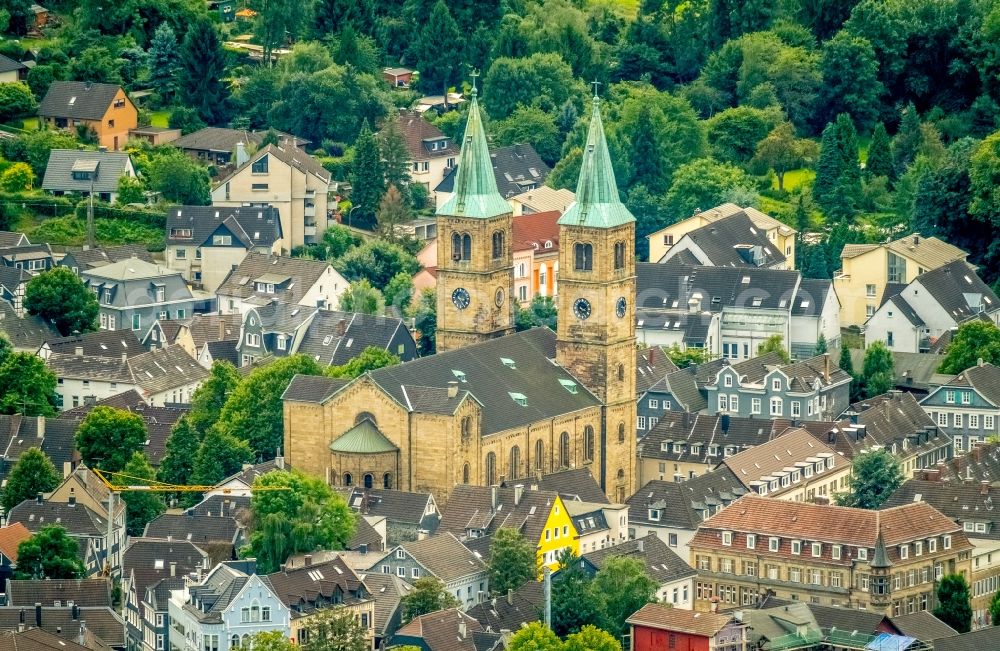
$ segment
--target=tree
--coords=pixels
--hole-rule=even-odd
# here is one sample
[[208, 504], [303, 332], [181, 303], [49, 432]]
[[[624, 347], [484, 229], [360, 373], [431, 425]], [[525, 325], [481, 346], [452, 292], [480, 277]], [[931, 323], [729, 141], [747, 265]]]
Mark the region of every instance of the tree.
[[543, 161], [551, 165], [558, 161], [564, 137], [559, 131], [553, 115], [536, 106], [522, 106], [517, 107], [510, 116], [493, 124], [493, 133], [497, 144], [506, 146], [526, 143], [532, 145]]
[[24, 115], [32, 111], [36, 105], [34, 96], [28, 85], [22, 82], [10, 82], [0, 85], [0, 120], [6, 121], [12, 118]]
[[822, 355], [828, 353], [828, 348], [827, 341], [824, 334], [820, 334], [817, 340], [817, 343], [814, 351], [814, 355]]
[[730, 164], [718, 162], [710, 158], [702, 158], [681, 166], [676, 172], [667, 195], [667, 203], [672, 206], [675, 218], [685, 218], [695, 213], [697, 209], [706, 210], [725, 202], [735, 191], [746, 191], [753, 192], [754, 184], [752, 179], [742, 170]]
[[606, 560], [603, 567], [596, 574], [593, 581], [593, 593], [604, 600], [604, 626], [614, 637], [619, 638], [628, 630], [626, 619], [645, 605], [656, 600], [657, 583], [648, 576], [644, 564], [637, 559], [624, 556], [616, 556]]
[[382, 348], [367, 346], [360, 354], [341, 366], [330, 366], [326, 372], [327, 377], [356, 378], [372, 370], [395, 365], [400, 363], [400, 359], [395, 355]]
[[84, 333], [96, 331], [99, 306], [96, 296], [70, 268], [57, 266], [34, 277], [26, 285], [24, 301], [24, 307], [30, 313], [52, 322], [62, 335], [66, 336], [76, 332]]
[[446, 3], [442, 0], [437, 0], [412, 43], [410, 50], [417, 68], [421, 71], [420, 86], [433, 94], [442, 93], [447, 103], [447, 89], [458, 80], [460, 69], [460, 60], [450, 48], [441, 47], [441, 43], [462, 43], [462, 35]]
[[[363, 627], [357, 615], [346, 608], [326, 608], [310, 618], [306, 628], [309, 633], [307, 642], [301, 646], [302, 651], [365, 651], [371, 647], [367, 642], [367, 629]], [[256, 646], [254, 651], [259, 651]]]
[[508, 651], [561, 651], [565, 648], [562, 642], [554, 632], [539, 621], [534, 621], [520, 628], [511, 638], [507, 646]]
[[938, 584], [936, 593], [938, 606], [933, 610], [933, 615], [961, 634], [967, 633], [971, 630], [972, 616], [973, 616], [969, 584], [961, 574], [952, 574], [942, 577]]
[[200, 118], [210, 124], [222, 123], [228, 114], [228, 91], [223, 81], [226, 73], [226, 61], [216, 29], [210, 21], [202, 19], [190, 26], [180, 48], [180, 66], [177, 78], [179, 94], [185, 105], [196, 109]]
[[923, 137], [921, 131], [920, 118], [914, 105], [911, 101], [902, 111], [900, 124], [896, 134], [892, 140], [892, 151], [896, 175], [902, 175], [917, 156]]
[[870, 127], [879, 113], [881, 97], [886, 92], [878, 76], [879, 67], [872, 44], [867, 40], [842, 30], [823, 44], [820, 66], [823, 78], [819, 116], [823, 121], [832, 120], [838, 113], [849, 113], [862, 128]]
[[283, 442], [283, 405], [281, 397], [295, 375], [322, 375], [322, 369], [313, 358], [302, 355], [292, 355], [277, 360], [254, 371], [239, 384], [229, 397], [222, 409], [215, 427], [224, 433], [237, 438], [245, 437], [255, 455], [267, 460], [272, 459]]
[[320, 259], [332, 260], [340, 257], [349, 250], [361, 243], [361, 239], [352, 232], [349, 228], [335, 224], [328, 227], [323, 233], [321, 240], [318, 245], [321, 251]]
[[494, 533], [490, 549], [489, 567], [490, 585], [495, 594], [506, 594], [509, 590], [518, 588], [527, 581], [535, 580], [537, 573], [537, 564], [534, 546], [527, 542], [520, 532], [512, 528], [501, 528]]
[[867, 349], [864, 356], [862, 375], [862, 380], [866, 397], [870, 398], [885, 393], [894, 386], [894, 362], [891, 352], [883, 341], [875, 341]]
[[772, 170], [777, 178], [779, 191], [784, 192], [784, 176], [788, 171], [813, 163], [819, 150], [813, 140], [796, 138], [794, 126], [789, 122], [784, 122], [776, 127], [764, 138], [756, 144], [756, 152], [752, 162], [759, 168]]
[[0, 333], [0, 366], [4, 363], [13, 352], [13, 347], [6, 333]]
[[124, 205], [136, 203], [145, 203], [146, 199], [145, 192], [145, 186], [142, 180], [131, 176], [123, 175], [118, 179], [116, 203], [120, 205]]
[[240, 374], [232, 364], [224, 359], [213, 362], [209, 375], [195, 391], [191, 397], [190, 406], [186, 419], [200, 439], [217, 421], [221, 411], [230, 395], [235, 391], [241, 380]]
[[841, 173], [841, 161], [836, 149], [837, 135], [835, 125], [831, 122], [823, 129], [817, 164], [816, 175], [813, 187], [813, 195], [818, 202], [825, 201], [826, 196], [833, 192]]
[[371, 130], [366, 119], [362, 125], [361, 131], [354, 146], [355, 154], [351, 169], [351, 191], [352, 209], [356, 209], [361, 217], [369, 221], [375, 218], [377, 208], [385, 191], [385, 177], [378, 140], [376, 136]]
[[563, 646], [563, 651], [621, 651], [622, 647], [620, 641], [606, 631], [593, 626], [583, 626], [580, 631], [567, 637]]
[[440, 580], [432, 576], [424, 576], [413, 583], [412, 591], [405, 595], [402, 599], [403, 612], [402, 617], [404, 622], [408, 622], [414, 618], [431, 612], [460, 606], [458, 600], [448, 591]]
[[869, 177], [875, 177], [884, 176], [891, 179], [894, 174], [891, 143], [883, 122], [875, 124], [869, 146], [865, 169]]
[[434, 289], [426, 288], [420, 294], [418, 303], [413, 311], [413, 319], [418, 336], [417, 343], [419, 355], [429, 355], [435, 353], [436, 327], [436, 294]]
[[704, 363], [711, 360], [711, 354], [710, 350], [703, 348], [696, 348], [690, 347], [682, 350], [676, 343], [669, 348], [665, 349], [664, 351], [674, 364], [680, 369], [686, 368]]
[[205, 123], [199, 115], [198, 111], [193, 108], [185, 106], [174, 108], [171, 113], [168, 122], [169, 127], [173, 129], [180, 129], [184, 135], [197, 131], [205, 127]]
[[172, 102], [177, 92], [177, 77], [180, 67], [177, 38], [175, 32], [168, 22], [163, 22], [156, 28], [148, 52], [149, 84], [157, 92], [161, 104], [169, 106]]
[[[129, 536], [140, 536], [148, 523], [166, 510], [162, 494], [146, 491], [126, 491], [121, 495], [126, 505], [126, 528]], [[145, 453], [137, 450], [122, 470], [122, 474], [127, 475], [126, 482], [131, 485], [150, 485], [155, 479], [156, 474]]]
[[546, 52], [518, 58], [502, 57], [493, 60], [483, 80], [483, 102], [489, 116], [497, 121], [511, 117], [519, 107], [534, 107], [548, 114], [553, 114], [567, 102], [572, 100], [583, 91], [583, 85], [574, 77], [572, 67], [557, 53]]
[[335, 262], [335, 267], [349, 280], [354, 281], [364, 279], [369, 281], [374, 288], [384, 287], [398, 274], [402, 272], [412, 276], [421, 268], [416, 258], [399, 244], [380, 240], [371, 240], [350, 250]]
[[398, 272], [390, 281], [386, 286], [383, 292], [386, 305], [398, 308], [402, 314], [408, 310], [412, 301], [415, 289], [412, 276], [403, 272]]
[[0, 412], [7, 414], [17, 413], [26, 416], [49, 416], [55, 414], [57, 378], [42, 359], [31, 353], [17, 352], [8, 355], [0, 367], [0, 387], [4, 388], [0, 398]]
[[[744, 106], [727, 109], [715, 115], [707, 121], [707, 132], [708, 140], [719, 160], [730, 163], [739, 164], [746, 163], [753, 158], [760, 142], [776, 129], [781, 118], [780, 112], [773, 110], [765, 110]], [[794, 129], [789, 122], [791, 137], [794, 140]]]
[[544, 326], [556, 331], [558, 314], [557, 307], [553, 298], [549, 296], [538, 296], [533, 297], [527, 308], [522, 308], [519, 303], [515, 303], [515, 327], [518, 332], [535, 327]]
[[853, 376], [854, 374], [853, 362], [850, 353], [850, 349], [842, 343], [840, 350], [838, 365], [841, 369]]
[[164, 151], [153, 157], [150, 162], [147, 171], [149, 185], [152, 190], [161, 193], [163, 199], [171, 203], [187, 205], [207, 205], [211, 203], [209, 172], [196, 161], [179, 150], [170, 152]]
[[39, 531], [18, 545], [18, 560], [15, 572], [15, 579], [81, 579], [86, 575], [86, 570], [79, 556], [79, 545], [76, 539], [69, 536], [63, 526], [43, 526]]
[[37, 178], [43, 178], [50, 154], [53, 149], [76, 149], [78, 144], [75, 138], [62, 130], [41, 129], [36, 131], [31, 131], [21, 134], [17, 138], [4, 143], [4, 156], [10, 160], [26, 162], [31, 166]]
[[967, 369], [977, 365], [981, 359], [984, 363], [1000, 364], [1000, 329], [991, 322], [975, 320], [961, 324], [948, 346], [946, 354], [938, 370], [941, 373], [957, 375]]
[[993, 626], [1000, 626], [1000, 591], [996, 592], [990, 600], [989, 609], [990, 621]]
[[404, 199], [409, 199], [408, 194], [410, 178], [410, 156], [405, 137], [400, 128], [398, 120], [390, 119], [379, 135], [379, 146], [384, 177], [387, 186], [395, 188], [402, 194]]
[[783, 337], [780, 335], [772, 335], [762, 342], [759, 346], [757, 352], [758, 356], [770, 353], [775, 353], [779, 356], [783, 363], [790, 363], [790, 358], [783, 344]]
[[[201, 446], [201, 436], [190, 422], [190, 414], [181, 418], [173, 427], [165, 445], [165, 452], [157, 472], [157, 479], [162, 482], [178, 485], [186, 485], [194, 483], [192, 479], [197, 455]], [[187, 503], [190, 493], [183, 493], [179, 495], [182, 502]]]
[[875, 448], [856, 455], [852, 463], [852, 473], [848, 492], [835, 494], [838, 505], [873, 510], [877, 510], [905, 480], [898, 462], [885, 448]]
[[256, 4], [257, 14], [254, 25], [254, 33], [263, 48], [263, 60], [266, 65], [273, 65], [272, 54], [274, 49], [286, 43], [289, 38], [295, 38], [301, 29], [304, 15], [300, 4], [295, 0], [257, 0]]
[[350, 283], [339, 299], [339, 309], [343, 311], [374, 315], [384, 313], [385, 299], [379, 290], [373, 287], [366, 278]]
[[590, 579], [580, 567], [579, 558], [567, 547], [559, 557], [560, 579], [552, 585], [552, 630], [558, 635], [564, 636], [578, 632], [586, 625], [599, 625], [605, 620], [603, 596], [595, 593]]
[[6, 169], [0, 177], [0, 184], [4, 191], [14, 193], [31, 190], [35, 179], [34, 174], [30, 166], [22, 162], [16, 162]]
[[6, 512], [10, 513], [11, 509], [25, 500], [32, 499], [39, 493], [46, 493], [55, 489], [59, 484], [61, 477], [49, 457], [37, 447], [31, 447], [21, 453], [18, 460], [9, 473], [2, 495], [2, 504]]
[[142, 450], [148, 435], [146, 425], [141, 415], [128, 411], [105, 406], [96, 406], [83, 419], [75, 435], [76, 446], [84, 463], [90, 467], [109, 472], [121, 471], [132, 457], [133, 453]]
[[254, 460], [255, 455], [248, 442], [228, 433], [221, 431], [220, 427], [214, 425], [205, 435], [195, 456], [191, 473], [191, 482], [200, 485], [213, 485], [225, 478], [241, 470], [243, 465]]
[[[970, 158], [969, 174], [973, 197], [968, 210], [970, 215], [980, 221], [991, 225], [995, 228], [1000, 226], [1000, 130], [983, 139]], [[990, 244], [990, 253], [996, 257], [996, 242]]]
[[412, 216], [410, 206], [396, 185], [389, 185], [380, 202], [376, 218], [377, 232], [380, 237], [388, 241], [398, 241], [400, 234], [398, 230], [401, 225], [411, 220]]
[[262, 573], [275, 572], [290, 554], [322, 550], [342, 549], [353, 534], [355, 525], [354, 515], [344, 500], [323, 481], [296, 471], [277, 470], [258, 476], [253, 483], [255, 488], [287, 487], [291, 490], [255, 491], [251, 500], [251, 518], [249, 544], [249, 554], [257, 559], [258, 567]]
[[300, 651], [304, 648], [292, 642], [280, 629], [275, 631], [261, 631], [249, 636], [248, 642], [243, 645], [237, 647], [232, 651], [247, 651], [252, 648], [255, 651]]

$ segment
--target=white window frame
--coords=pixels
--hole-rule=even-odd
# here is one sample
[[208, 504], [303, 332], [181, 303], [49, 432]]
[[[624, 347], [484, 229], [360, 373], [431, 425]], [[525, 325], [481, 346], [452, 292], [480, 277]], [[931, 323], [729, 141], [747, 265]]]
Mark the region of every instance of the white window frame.
[[756, 534], [748, 534], [746, 538], [746, 545], [748, 549], [755, 549], [756, 545]]
[[769, 551], [774, 552], [779, 551], [780, 547], [780, 537], [769, 537]]

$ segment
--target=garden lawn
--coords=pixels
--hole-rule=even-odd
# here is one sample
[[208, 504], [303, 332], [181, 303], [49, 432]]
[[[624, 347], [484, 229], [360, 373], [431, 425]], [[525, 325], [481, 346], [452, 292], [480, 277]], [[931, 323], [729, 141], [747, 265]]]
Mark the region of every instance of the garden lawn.
[[152, 112], [150, 116], [151, 126], [156, 127], [167, 128], [169, 125], [169, 120], [171, 113], [170, 111], [163, 110]]
[[[786, 172], [784, 179], [784, 191], [790, 192], [806, 183], [811, 183], [815, 178], [816, 174], [814, 170], [807, 168], [800, 168]], [[772, 174], [772, 189], [777, 190], [778, 186], [777, 177]]]

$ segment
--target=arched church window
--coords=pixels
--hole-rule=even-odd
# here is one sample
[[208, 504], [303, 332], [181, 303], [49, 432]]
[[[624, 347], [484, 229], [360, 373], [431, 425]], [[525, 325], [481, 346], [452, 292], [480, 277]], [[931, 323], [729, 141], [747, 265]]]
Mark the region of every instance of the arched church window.
[[593, 268], [593, 246], [589, 243], [576, 243], [574, 246], [574, 269], [578, 271], [591, 271]]
[[618, 439], [619, 443], [625, 443], [625, 437], [626, 433], [625, 426], [624, 422], [620, 422], [618, 425]]
[[392, 489], [392, 477], [390, 473], [385, 473], [383, 476], [383, 489]]
[[349, 473], [344, 473], [343, 476], [343, 485], [346, 486], [352, 486], [353, 484], [353, 479], [351, 474]]
[[617, 378], [619, 382], [623, 382], [625, 379], [625, 372], [623, 364], [619, 364], [617, 368]]
[[535, 448], [535, 454], [534, 465], [537, 470], [543, 470], [544, 466], [544, 442], [540, 439], [536, 441]]
[[467, 233], [462, 235], [462, 260], [466, 261], [471, 260], [471, 250], [472, 252], [471, 236]]
[[594, 460], [595, 433], [593, 426], [587, 425], [584, 429], [584, 460], [589, 462]]
[[367, 419], [371, 421], [372, 423], [378, 425], [374, 415], [371, 412], [363, 411], [356, 416], [354, 423], [356, 425]]
[[510, 461], [509, 474], [511, 479], [517, 479], [520, 475], [520, 453], [519, 446], [514, 445], [510, 451]]
[[366, 473], [363, 478], [364, 489], [372, 489], [374, 485], [374, 476], [370, 473]]
[[463, 484], [469, 484], [470, 480], [470, 465], [466, 462], [463, 467]]
[[494, 452], [489, 452], [486, 457], [485, 465], [486, 471], [486, 484], [491, 486], [496, 484], [496, 456]]
[[570, 464], [570, 438], [568, 432], [564, 432], [560, 435], [559, 464], [561, 468], [567, 468]]

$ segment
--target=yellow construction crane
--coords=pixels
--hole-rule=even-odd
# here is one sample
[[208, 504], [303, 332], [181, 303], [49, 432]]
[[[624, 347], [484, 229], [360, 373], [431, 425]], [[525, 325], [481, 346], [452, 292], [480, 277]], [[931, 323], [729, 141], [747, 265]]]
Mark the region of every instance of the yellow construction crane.
[[[286, 491], [291, 489], [285, 486], [266, 486], [257, 487], [251, 486], [239, 488], [225, 487], [220, 487], [212, 485], [177, 485], [130, 475], [120, 472], [104, 471], [94, 468], [93, 471], [109, 491], [108, 508], [107, 551], [104, 569], [104, 574], [110, 577], [111, 548], [113, 532], [114, 514], [114, 498], [117, 493], [128, 492], [205, 492], [212, 491], [227, 495], [253, 493], [267, 491]], [[148, 483], [115, 483], [112, 478], [116, 478]]]

